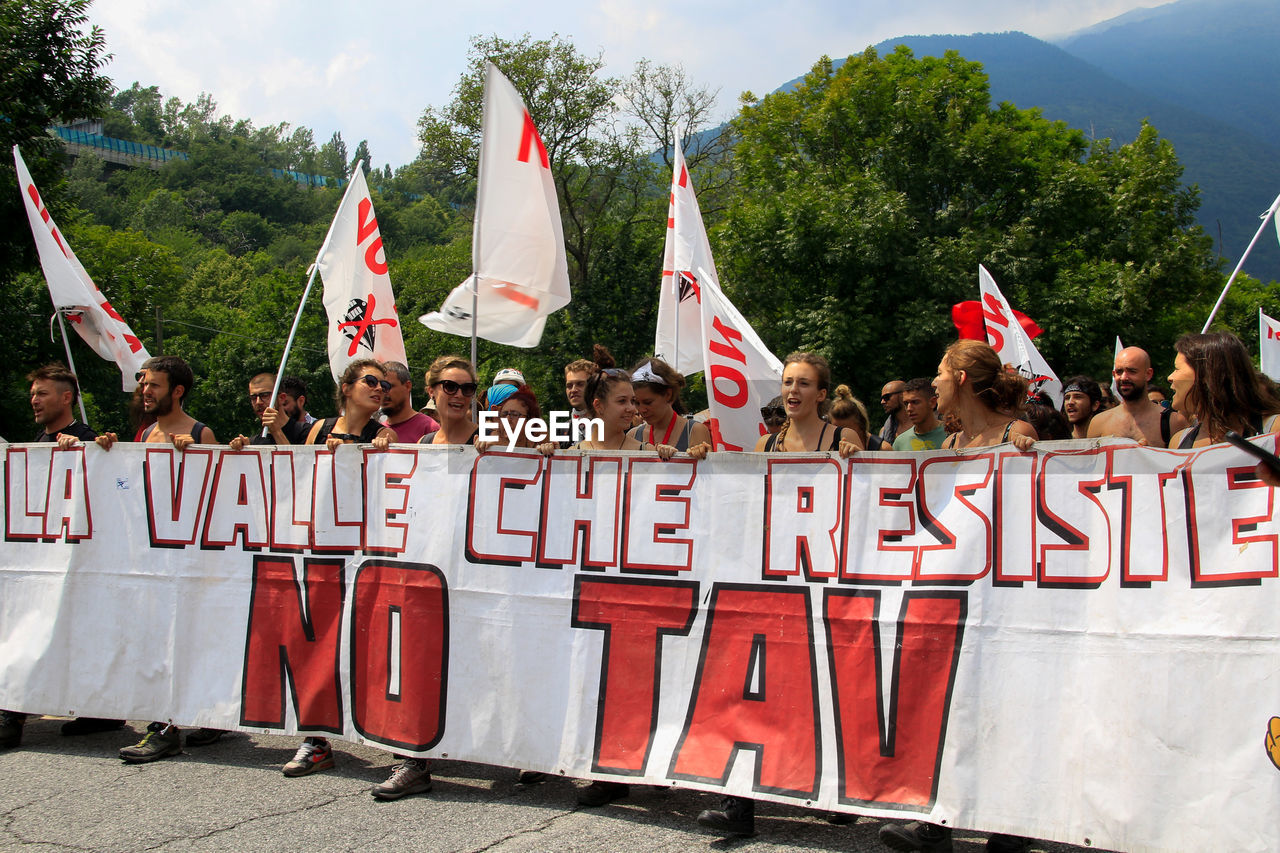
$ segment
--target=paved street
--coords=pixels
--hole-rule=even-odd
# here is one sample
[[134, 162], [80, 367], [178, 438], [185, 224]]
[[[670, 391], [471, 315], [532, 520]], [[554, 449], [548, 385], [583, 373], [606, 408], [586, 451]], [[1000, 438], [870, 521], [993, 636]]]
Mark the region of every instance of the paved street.
[[[722, 840], [699, 830], [693, 818], [714, 799], [703, 792], [637, 787], [630, 798], [601, 809], [582, 809], [576, 806], [574, 782], [558, 778], [530, 788], [516, 784], [516, 771], [460, 762], [438, 761], [433, 792], [385, 804], [370, 797], [368, 788], [385, 779], [394, 760], [385, 751], [334, 741], [338, 765], [333, 771], [296, 779], [284, 778], [279, 769], [295, 751], [298, 739], [233, 733], [215, 744], [148, 765], [124, 765], [116, 755], [119, 747], [136, 742], [146, 723], [132, 722], [132, 729], [77, 738], [61, 737], [58, 718], [31, 718], [20, 747], [0, 752], [0, 849], [31, 851], [210, 851], [299, 850], [581, 851], [794, 850], [884, 851], [875, 838], [879, 821], [864, 818], [844, 827], [830, 824], [812, 812], [771, 803], [759, 804], [754, 839]], [[981, 853], [983, 840], [978, 834], [959, 833], [956, 853]], [[1037, 845], [1037, 849], [1055, 851], [1084, 850], [1063, 845]]]

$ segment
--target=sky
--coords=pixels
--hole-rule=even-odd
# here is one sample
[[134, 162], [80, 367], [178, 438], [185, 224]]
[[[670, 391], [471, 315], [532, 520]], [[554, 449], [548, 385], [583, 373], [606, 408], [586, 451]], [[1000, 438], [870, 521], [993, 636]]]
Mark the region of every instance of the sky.
[[465, 66], [472, 35], [546, 38], [558, 33], [586, 54], [602, 53], [608, 75], [626, 76], [640, 58], [663, 64], [681, 64], [694, 84], [718, 90], [717, 118], [730, 118], [743, 90], [761, 95], [806, 72], [820, 56], [844, 57], [890, 37], [1018, 30], [1048, 40], [1137, 8], [1159, 5], [1161, 0], [906, 0], [896, 3], [862, 0], [797, 0], [783, 5], [717, 1], [683, 4], [662, 0], [465, 0], [449, 3], [424, 3], [419, 0], [367, 0], [356, 4], [319, 0], [223, 0], [216, 4], [180, 0], [96, 0], [89, 10], [90, 21], [103, 29], [112, 58], [105, 71], [118, 87], [158, 85], [163, 95], [193, 102], [202, 91], [212, 95], [222, 113], [263, 126], [283, 122], [312, 128], [318, 144], [339, 130], [350, 151], [367, 138], [374, 165], [404, 166], [417, 155], [416, 123], [425, 107], [446, 105]]

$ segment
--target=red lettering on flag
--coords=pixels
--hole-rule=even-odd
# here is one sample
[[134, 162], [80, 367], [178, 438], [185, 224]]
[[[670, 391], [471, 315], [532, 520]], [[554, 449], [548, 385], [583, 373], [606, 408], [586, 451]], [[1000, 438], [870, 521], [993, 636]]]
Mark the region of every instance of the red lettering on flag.
[[549, 169], [549, 158], [538, 131], [530, 115], [526, 109], [524, 116], [518, 158], [519, 162], [529, 162], [531, 146], [536, 144], [542, 168]]

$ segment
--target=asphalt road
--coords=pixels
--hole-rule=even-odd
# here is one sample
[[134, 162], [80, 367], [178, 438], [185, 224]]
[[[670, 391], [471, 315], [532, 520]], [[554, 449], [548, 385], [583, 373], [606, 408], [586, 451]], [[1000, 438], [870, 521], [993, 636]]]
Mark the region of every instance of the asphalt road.
[[[299, 739], [231, 733], [211, 746], [191, 748], [179, 756], [144, 765], [123, 765], [116, 750], [139, 740], [146, 722], [135, 722], [122, 731], [70, 738], [59, 735], [59, 718], [31, 718], [19, 747], [0, 752], [0, 849], [31, 851], [256, 851], [260, 850], [587, 851], [792, 850], [885, 851], [875, 837], [881, 821], [865, 818], [834, 826], [812, 811], [771, 803], [758, 803], [755, 838], [726, 840], [700, 830], [694, 816], [716, 800], [705, 793], [679, 789], [633, 788], [631, 797], [597, 810], [576, 806], [576, 782], [556, 778], [535, 786], [518, 785], [515, 770], [452, 761], [436, 762], [433, 792], [392, 802], [375, 801], [369, 787], [384, 780], [395, 762], [390, 753], [335, 740], [336, 768], [296, 780], [282, 776], [280, 766], [292, 757]], [[979, 833], [956, 833], [956, 853], [981, 853], [986, 841]], [[1035, 849], [1056, 852], [1089, 849], [1056, 844], [1037, 844]]]

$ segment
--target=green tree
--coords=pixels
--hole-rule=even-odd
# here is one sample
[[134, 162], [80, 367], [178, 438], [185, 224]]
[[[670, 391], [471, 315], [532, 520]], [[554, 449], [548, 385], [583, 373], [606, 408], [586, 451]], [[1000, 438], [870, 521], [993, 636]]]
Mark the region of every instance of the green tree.
[[[94, 116], [106, 103], [111, 83], [98, 72], [106, 60], [103, 32], [96, 26], [86, 28], [89, 0], [8, 0], [0, 5], [0, 144], [7, 159], [13, 145], [21, 145], [24, 159], [44, 199], [56, 217], [61, 218], [61, 145], [45, 132], [53, 123]], [[6, 282], [20, 270], [33, 268], [36, 255], [14, 169], [8, 166], [0, 170], [0, 282]]]
[[747, 99], [734, 125], [736, 184], [725, 224], [713, 242], [729, 291], [778, 353], [804, 347], [828, 353], [836, 376], [868, 392], [890, 377], [931, 376], [943, 348], [953, 337], [949, 306], [977, 296], [977, 264], [986, 264], [1011, 302], [1047, 329], [1036, 345], [1063, 376], [1078, 371], [1105, 374], [1114, 335], [1159, 351], [1171, 343], [1182, 323], [1170, 306], [1201, 301], [1221, 280], [1206, 237], [1193, 222], [1197, 194], [1179, 184], [1181, 170], [1171, 145], [1148, 126], [1129, 144], [1114, 147], [1106, 140], [1090, 145], [1080, 132], [1006, 103], [992, 107], [982, 67], [951, 52], [940, 58], [920, 58], [903, 47], [882, 58], [871, 49], [835, 70], [823, 59], [794, 91]]

